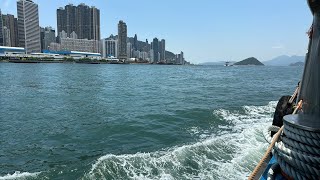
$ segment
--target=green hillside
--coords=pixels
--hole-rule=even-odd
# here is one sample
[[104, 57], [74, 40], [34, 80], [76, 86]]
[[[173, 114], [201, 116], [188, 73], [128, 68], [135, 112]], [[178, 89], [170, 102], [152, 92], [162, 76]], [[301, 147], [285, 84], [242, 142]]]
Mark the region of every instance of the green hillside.
[[260, 62], [260, 61], [253, 57], [249, 57], [251, 58], [248, 58], [239, 62], [238, 62], [233, 65], [257, 65], [264, 66], [264, 64]]

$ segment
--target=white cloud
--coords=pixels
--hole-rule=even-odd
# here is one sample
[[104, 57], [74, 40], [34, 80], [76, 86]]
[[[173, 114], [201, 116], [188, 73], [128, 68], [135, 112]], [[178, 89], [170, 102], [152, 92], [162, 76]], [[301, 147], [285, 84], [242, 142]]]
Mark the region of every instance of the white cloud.
[[282, 49], [286, 48], [282, 45], [276, 45], [271, 48], [273, 49]]

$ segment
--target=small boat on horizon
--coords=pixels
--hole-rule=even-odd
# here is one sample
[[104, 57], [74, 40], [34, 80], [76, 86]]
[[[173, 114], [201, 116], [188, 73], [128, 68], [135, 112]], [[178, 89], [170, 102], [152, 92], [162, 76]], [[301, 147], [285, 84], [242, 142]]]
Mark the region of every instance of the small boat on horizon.
[[227, 61], [224, 66], [229, 67], [229, 66], [233, 66], [233, 64], [229, 64], [231, 63]]

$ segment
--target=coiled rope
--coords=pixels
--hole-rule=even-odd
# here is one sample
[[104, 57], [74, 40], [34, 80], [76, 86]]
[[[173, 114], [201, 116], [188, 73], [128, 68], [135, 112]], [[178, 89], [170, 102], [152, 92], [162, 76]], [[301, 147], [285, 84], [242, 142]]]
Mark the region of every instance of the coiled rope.
[[275, 143], [274, 154], [280, 165], [282, 170], [291, 177], [295, 179], [320, 179], [320, 139], [313, 138], [319, 136], [320, 136], [320, 132], [311, 132], [302, 130], [295, 127], [285, 122], [284, 131], [280, 142]]
[[[313, 132], [300, 129], [295, 127], [288, 123], [284, 122], [284, 126], [283, 133], [280, 137], [279, 141], [275, 143], [273, 154], [276, 158], [283, 172], [294, 179], [302, 180], [307, 179], [320, 179], [320, 132]], [[268, 130], [268, 132], [264, 132], [264, 136], [269, 143], [275, 140], [275, 139], [271, 137], [271, 132], [280, 132], [278, 127], [272, 126]]]
[[[270, 133], [270, 138], [267, 138], [271, 141], [269, 146], [266, 152], [251, 174], [248, 179], [249, 180], [253, 180], [257, 179], [256, 177], [261, 168], [262, 168], [263, 164], [268, 158], [270, 154], [273, 149], [273, 148], [277, 142], [280, 136], [281, 135], [284, 128], [284, 126], [282, 126], [275, 135], [271, 139], [271, 135]], [[302, 105], [302, 101], [300, 101], [296, 107], [293, 113], [294, 114], [296, 114], [299, 109], [300, 109]], [[279, 163], [282, 169], [281, 163], [284, 161], [279, 162]], [[277, 161], [278, 159], [276, 155]], [[290, 173], [287, 174], [290, 175]]]

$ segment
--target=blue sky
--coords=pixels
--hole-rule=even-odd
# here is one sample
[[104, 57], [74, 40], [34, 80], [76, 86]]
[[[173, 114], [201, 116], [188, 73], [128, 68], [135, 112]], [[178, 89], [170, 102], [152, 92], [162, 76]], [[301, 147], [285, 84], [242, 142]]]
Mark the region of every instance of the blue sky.
[[[194, 63], [213, 61], [238, 61], [253, 56], [262, 61], [269, 60], [280, 55], [304, 55], [307, 47], [308, 39], [305, 33], [312, 23], [312, 17], [307, 5], [306, 0], [269, 0], [265, 1], [249, 0], [233, 0], [229, 1], [219, 0], [117, 0], [33, 0], [39, 4], [40, 20], [40, 26], [51, 26], [56, 28], [56, 9], [70, 3], [77, 5], [82, 2], [91, 6], [95, 6], [101, 10], [101, 37], [107, 37], [111, 34], [117, 34], [117, 24], [119, 20], [124, 20], [128, 26], [128, 35], [133, 37], [136, 32], [139, 40], [149, 39], [149, 43], [155, 37], [166, 39], [166, 43], [167, 49], [176, 53], [184, 51], [186, 59]], [[16, 0], [0, 0], [1, 10], [5, 13], [10, 13], [16, 15]]]

